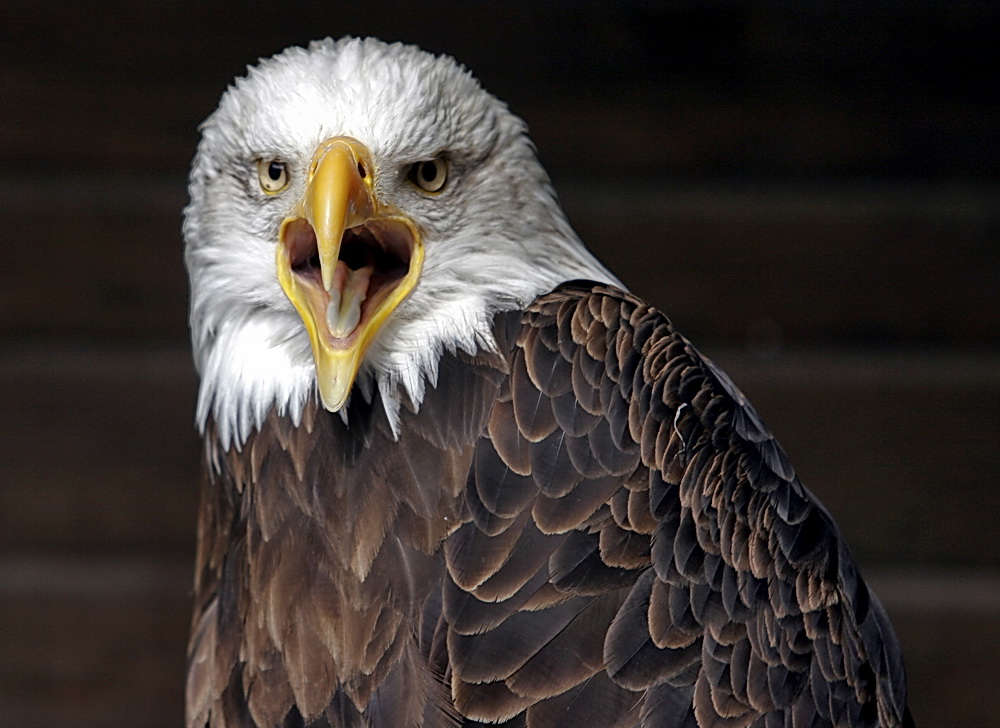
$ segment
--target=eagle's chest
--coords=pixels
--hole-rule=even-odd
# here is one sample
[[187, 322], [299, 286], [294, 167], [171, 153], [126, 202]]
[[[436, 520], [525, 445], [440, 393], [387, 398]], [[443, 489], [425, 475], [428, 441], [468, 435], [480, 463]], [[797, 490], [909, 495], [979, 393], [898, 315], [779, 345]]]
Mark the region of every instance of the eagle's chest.
[[245, 704], [259, 725], [280, 723], [293, 705], [303, 715], [318, 715], [343, 699], [352, 712], [378, 702], [380, 691], [400, 691], [420, 697], [439, 694], [440, 622], [444, 559], [441, 545], [466, 519], [465, 490], [476, 446], [503, 375], [494, 368], [464, 368], [453, 361], [446, 384], [432, 391], [417, 413], [404, 411], [397, 434], [389, 426], [384, 410], [353, 408], [348, 422], [311, 404], [298, 424], [272, 412], [239, 451], [212, 449], [212, 426], [207, 433], [209, 472], [200, 513], [196, 620], [190, 649], [189, 704], [207, 706], [228, 695]]
[[418, 614], [433, 585], [440, 583], [440, 544], [461, 522], [461, 494], [471, 458], [471, 448], [443, 451], [407, 430], [396, 440], [375, 429], [359, 439], [334, 416], [319, 411], [308, 426], [264, 428], [241, 456], [251, 477], [244, 482], [240, 512], [246, 539], [245, 573], [238, 583], [246, 588], [245, 608], [252, 621], [268, 625], [268, 636], [277, 648], [283, 635], [298, 632], [300, 641], [328, 649], [339, 674], [370, 673], [385, 632]]

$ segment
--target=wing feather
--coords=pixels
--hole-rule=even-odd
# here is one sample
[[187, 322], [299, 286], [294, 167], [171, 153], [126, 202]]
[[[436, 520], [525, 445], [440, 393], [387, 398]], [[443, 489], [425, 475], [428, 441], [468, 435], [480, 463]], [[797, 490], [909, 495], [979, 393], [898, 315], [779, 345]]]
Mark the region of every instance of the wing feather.
[[782, 449], [732, 381], [674, 330], [663, 316], [634, 297], [604, 285], [569, 284], [536, 301], [523, 315], [520, 333], [511, 335], [509, 388], [504, 386], [478, 446], [464, 501], [471, 519], [446, 544], [448, 576], [444, 611], [452, 689], [476, 720], [501, 722], [521, 717], [533, 728], [578, 725], [742, 726], [907, 725], [905, 684], [898, 646], [880, 605], [871, 598], [831, 517], [800, 482]]

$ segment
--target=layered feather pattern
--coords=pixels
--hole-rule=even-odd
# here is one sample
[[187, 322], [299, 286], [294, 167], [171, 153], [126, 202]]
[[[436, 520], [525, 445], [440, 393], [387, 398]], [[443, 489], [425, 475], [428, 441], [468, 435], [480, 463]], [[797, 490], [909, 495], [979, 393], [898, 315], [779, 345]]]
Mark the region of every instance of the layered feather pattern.
[[299, 427], [274, 412], [241, 450], [222, 451], [208, 438], [207, 479], [199, 531], [197, 598], [188, 689], [189, 725], [442, 726], [494, 724], [543, 728], [558, 726], [910, 726], [901, 654], [883, 608], [866, 587], [831, 517], [799, 481], [783, 451], [736, 386], [651, 307], [614, 287], [578, 282], [539, 298], [527, 310], [498, 315], [494, 328], [498, 355], [444, 355], [437, 389], [429, 390], [421, 406], [404, 407], [396, 442], [377, 394], [369, 406], [351, 408], [349, 421], [309, 406]]

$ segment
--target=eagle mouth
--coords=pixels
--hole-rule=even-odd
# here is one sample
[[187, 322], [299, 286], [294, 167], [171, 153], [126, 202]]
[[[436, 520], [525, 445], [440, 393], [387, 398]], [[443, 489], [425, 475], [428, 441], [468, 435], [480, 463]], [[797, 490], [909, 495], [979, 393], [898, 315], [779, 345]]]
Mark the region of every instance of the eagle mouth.
[[359, 332], [365, 328], [374, 314], [409, 274], [416, 244], [411, 228], [402, 222], [390, 219], [373, 219], [345, 230], [342, 236], [330, 289], [324, 289], [320, 251], [315, 230], [306, 219], [299, 218], [289, 222], [284, 233], [284, 240], [291, 272], [306, 293], [314, 312], [315, 320], [325, 322], [323, 337], [331, 348], [346, 348], [352, 345]]

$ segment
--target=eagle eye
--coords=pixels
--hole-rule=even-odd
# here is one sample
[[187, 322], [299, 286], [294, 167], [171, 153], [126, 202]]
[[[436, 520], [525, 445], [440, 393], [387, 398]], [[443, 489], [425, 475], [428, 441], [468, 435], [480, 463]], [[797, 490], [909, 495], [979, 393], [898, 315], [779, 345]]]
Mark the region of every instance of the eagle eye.
[[286, 163], [271, 159], [263, 159], [257, 161], [257, 167], [259, 183], [263, 191], [268, 194], [277, 194], [287, 187], [289, 180], [289, 176]]
[[449, 168], [447, 161], [441, 157], [433, 159], [417, 162], [411, 165], [407, 173], [407, 178], [414, 184], [422, 190], [429, 193], [436, 193], [442, 190], [447, 180]]

